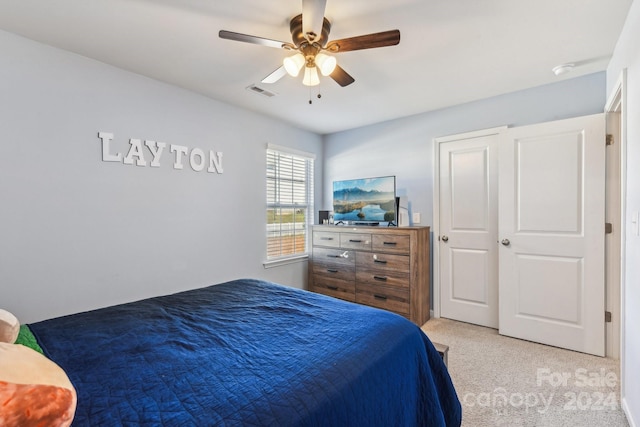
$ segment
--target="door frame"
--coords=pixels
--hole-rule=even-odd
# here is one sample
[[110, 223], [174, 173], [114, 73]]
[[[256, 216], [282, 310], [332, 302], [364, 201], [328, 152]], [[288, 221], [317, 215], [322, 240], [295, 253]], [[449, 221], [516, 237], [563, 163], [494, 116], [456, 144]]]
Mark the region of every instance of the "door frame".
[[617, 86], [605, 107], [606, 129], [606, 134], [613, 136], [613, 143], [607, 147], [607, 175], [606, 188], [607, 222], [612, 223], [612, 233], [605, 235], [607, 252], [605, 253], [606, 283], [606, 310], [612, 313], [610, 322], [606, 324], [606, 355], [615, 359], [620, 359], [621, 313], [622, 300], [621, 296], [622, 254], [625, 224], [623, 217], [624, 213], [622, 191], [623, 187], [621, 158], [623, 158], [622, 149], [622, 93]]
[[439, 269], [440, 255], [439, 251], [440, 223], [440, 218], [439, 214], [440, 206], [440, 182], [439, 178], [440, 150], [440, 144], [453, 141], [496, 135], [501, 135], [508, 128], [506, 126], [497, 127], [433, 138], [433, 162], [432, 166], [433, 174], [433, 235], [432, 239], [433, 267], [433, 310], [432, 317], [439, 318], [441, 310], [441, 304], [440, 273]]
[[[607, 283], [606, 294], [611, 303], [610, 307], [607, 303], [607, 308], [612, 310], [613, 318], [619, 321], [618, 328], [613, 325], [606, 327], [607, 351], [607, 356], [614, 354], [617, 349], [620, 362], [620, 396], [623, 409], [629, 419], [628, 413], [626, 409], [625, 390], [625, 327], [626, 323], [625, 310], [625, 300], [626, 280], [625, 276], [626, 254], [626, 210], [627, 188], [626, 184], [627, 178], [627, 119], [626, 115], [627, 107], [627, 69], [623, 68], [605, 105], [604, 111], [608, 119], [611, 114], [619, 114], [619, 126], [614, 135], [614, 144], [619, 143], [619, 159], [616, 163], [619, 168], [619, 200], [611, 207], [619, 222], [619, 265], [614, 265], [619, 271], [619, 280], [613, 283]], [[607, 265], [607, 269], [611, 269], [612, 265]], [[619, 312], [619, 317], [614, 315]], [[616, 213], [615, 209], [620, 209]]]

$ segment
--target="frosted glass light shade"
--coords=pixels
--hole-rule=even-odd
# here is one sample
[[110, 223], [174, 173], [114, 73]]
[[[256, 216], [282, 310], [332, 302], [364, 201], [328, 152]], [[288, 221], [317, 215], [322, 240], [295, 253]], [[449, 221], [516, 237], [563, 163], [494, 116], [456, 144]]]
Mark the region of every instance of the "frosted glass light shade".
[[320, 70], [323, 76], [327, 76], [331, 74], [335, 69], [337, 62], [336, 58], [322, 53], [318, 53], [315, 58], [316, 65]]
[[305, 63], [305, 58], [300, 52], [292, 56], [284, 58], [283, 63], [285, 69], [287, 73], [293, 77], [296, 77], [299, 73], [302, 67]]
[[305, 72], [303, 80], [303, 84], [307, 86], [314, 86], [319, 85], [319, 78], [318, 74], [317, 69], [316, 67], [305, 67]]

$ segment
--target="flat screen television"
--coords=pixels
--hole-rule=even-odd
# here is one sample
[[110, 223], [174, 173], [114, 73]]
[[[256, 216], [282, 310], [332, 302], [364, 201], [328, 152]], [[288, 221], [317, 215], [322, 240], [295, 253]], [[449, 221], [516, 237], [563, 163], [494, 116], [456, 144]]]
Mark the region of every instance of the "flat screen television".
[[339, 224], [340, 222], [348, 224], [376, 225], [381, 222], [396, 223], [396, 181], [395, 176], [387, 176], [373, 178], [333, 181], [333, 207], [334, 223]]

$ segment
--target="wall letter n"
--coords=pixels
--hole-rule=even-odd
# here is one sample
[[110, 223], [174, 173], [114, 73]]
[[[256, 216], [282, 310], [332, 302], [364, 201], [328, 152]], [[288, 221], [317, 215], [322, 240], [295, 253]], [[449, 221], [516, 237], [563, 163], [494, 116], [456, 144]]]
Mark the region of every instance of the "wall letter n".
[[211, 173], [216, 172], [219, 174], [223, 174], [222, 160], [223, 152], [215, 152], [212, 150], [210, 150], [209, 155], [209, 161], [210, 159], [209, 166], [207, 172]]

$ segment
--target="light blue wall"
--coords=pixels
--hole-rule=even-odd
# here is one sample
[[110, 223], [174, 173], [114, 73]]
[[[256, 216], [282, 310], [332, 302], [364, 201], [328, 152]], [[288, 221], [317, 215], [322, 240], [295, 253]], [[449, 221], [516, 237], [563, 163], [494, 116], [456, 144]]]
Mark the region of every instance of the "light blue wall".
[[605, 100], [605, 73], [603, 72], [466, 104], [325, 136], [325, 165], [323, 203], [324, 209], [330, 209], [332, 202], [331, 188], [334, 180], [387, 175], [396, 175], [398, 194], [408, 197], [412, 211], [421, 213], [422, 221], [420, 225], [432, 225], [433, 171], [433, 138], [505, 125], [518, 126], [603, 112]]
[[624, 198], [625, 209], [623, 213], [625, 232], [624, 237], [625, 257], [623, 261], [623, 284], [624, 306], [622, 363], [623, 367], [622, 390], [622, 403], [632, 426], [640, 426], [640, 342], [638, 327], [640, 323], [640, 251], [640, 236], [634, 232], [634, 225], [631, 221], [634, 213], [640, 212], [640, 33], [640, 3], [636, 0], [632, 4], [612, 58], [607, 71], [607, 88], [609, 97], [615, 89], [615, 85], [624, 69], [627, 75], [623, 124], [626, 129], [626, 159], [625, 164], [627, 176], [623, 186], [627, 189]]
[[[316, 181], [322, 181], [322, 137], [111, 66], [0, 31], [0, 131], [2, 135], [0, 171], [0, 307], [13, 312], [23, 323], [243, 277], [258, 277], [298, 287], [306, 286], [306, 262], [268, 269], [262, 268], [265, 255], [265, 197], [266, 143], [273, 143], [317, 154]], [[115, 133], [114, 150], [127, 153], [129, 138], [141, 138], [223, 152], [223, 175], [175, 169], [167, 148], [159, 169], [102, 162], [98, 131]]]

